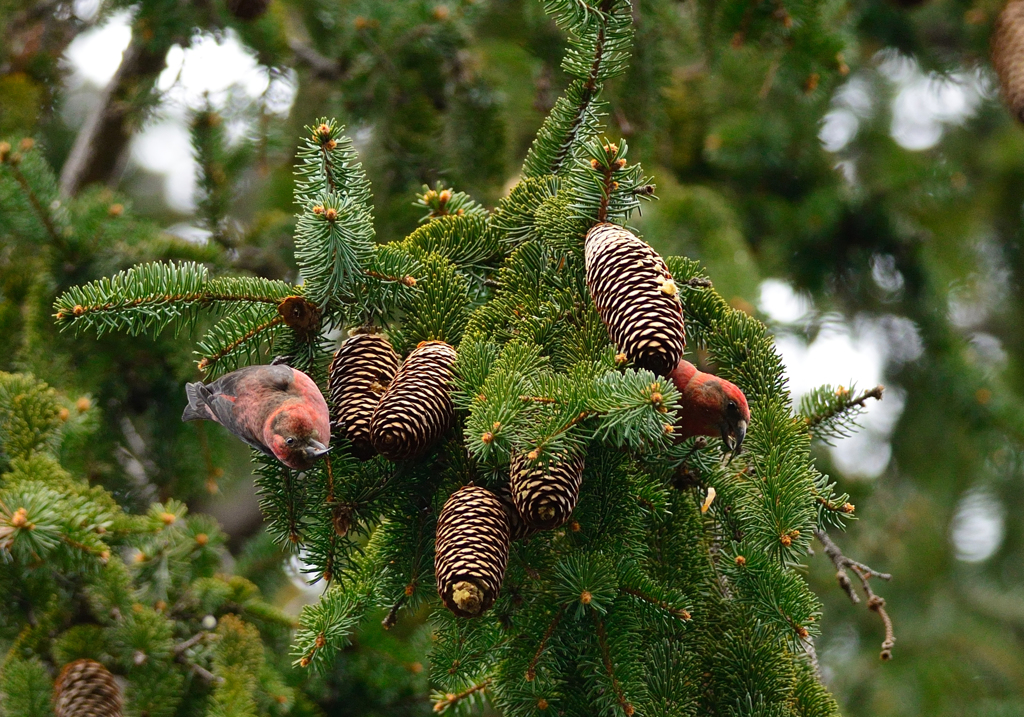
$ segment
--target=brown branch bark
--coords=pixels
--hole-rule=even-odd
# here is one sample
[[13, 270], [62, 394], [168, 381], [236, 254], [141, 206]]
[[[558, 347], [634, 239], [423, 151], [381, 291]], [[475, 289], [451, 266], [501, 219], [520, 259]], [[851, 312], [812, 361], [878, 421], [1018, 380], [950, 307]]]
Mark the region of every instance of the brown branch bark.
[[146, 42], [137, 28], [133, 28], [132, 39], [114, 76], [101, 94], [99, 103], [86, 120], [76, 139], [70, 154], [61, 172], [60, 189], [65, 196], [75, 196], [85, 185], [96, 182], [113, 184], [123, 164], [123, 157], [142, 111], [140, 100], [148, 96], [165, 66], [165, 57], [172, 41], [169, 37], [166, 43]]
[[880, 657], [883, 661], [892, 659], [892, 651], [895, 641], [893, 624], [889, 615], [885, 610], [885, 600], [873, 592], [870, 582], [871, 577], [889, 581], [892, 574], [878, 572], [866, 565], [845, 556], [840, 549], [824, 530], [814, 530], [815, 534], [837, 571], [835, 575], [840, 586], [854, 604], [859, 604], [860, 600], [846, 571], [847, 567], [853, 571], [860, 581], [862, 589], [868, 600], [868, 608], [878, 614], [882, 620], [885, 631], [885, 635], [881, 648]]

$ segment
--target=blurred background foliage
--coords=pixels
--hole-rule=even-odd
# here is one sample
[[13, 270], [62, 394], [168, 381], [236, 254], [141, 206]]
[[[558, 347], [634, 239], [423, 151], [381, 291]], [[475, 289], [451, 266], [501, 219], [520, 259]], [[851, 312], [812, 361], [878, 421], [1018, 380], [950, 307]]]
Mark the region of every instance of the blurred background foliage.
[[[817, 448], [819, 464], [850, 492], [861, 520], [841, 540], [845, 553], [895, 576], [878, 587], [898, 628], [893, 662], [878, 661], [881, 628], [876, 617], [836, 589], [832, 565], [820, 552], [807, 567], [826, 608], [818, 650], [826, 682], [848, 715], [1024, 715], [1024, 410], [1024, 253], [1021, 242], [1024, 134], [1000, 103], [987, 56], [998, 0], [633, 0], [637, 33], [631, 70], [607, 87], [607, 135], [625, 138], [656, 184], [659, 201], [646, 205], [634, 226], [663, 254], [684, 254], [706, 264], [720, 294], [774, 327], [797, 393], [821, 382], [882, 381], [886, 400], [871, 407], [860, 435]], [[511, 187], [533, 136], [568, 81], [559, 68], [566, 42], [535, 0], [270, 0], [77, 0], [0, 0], [0, 138], [27, 157], [19, 171], [46, 175], [26, 154], [34, 141], [55, 170], [49, 207], [76, 217], [67, 227], [23, 225], [14, 218], [33, 209], [14, 172], [0, 184], [0, 371], [26, 371], [97, 407], [101, 428], [62, 462], [110, 490], [132, 512], [173, 497], [221, 520], [238, 571], [291, 611], [305, 599], [295, 568], [261, 533], [246, 449], [218, 432], [179, 422], [184, 382], [198, 377], [189, 345], [167, 334], [147, 342], [109, 334], [96, 341], [56, 333], [50, 314], [56, 293], [149, 258], [190, 258], [221, 269], [296, 280], [291, 256], [293, 153], [304, 123], [331, 115], [348, 125], [373, 184], [379, 241], [405, 237], [422, 215], [414, 196], [441, 181], [492, 207]], [[311, 693], [328, 714], [426, 715], [430, 709], [422, 666], [430, 628], [412, 623], [401, 636], [368, 629]]]

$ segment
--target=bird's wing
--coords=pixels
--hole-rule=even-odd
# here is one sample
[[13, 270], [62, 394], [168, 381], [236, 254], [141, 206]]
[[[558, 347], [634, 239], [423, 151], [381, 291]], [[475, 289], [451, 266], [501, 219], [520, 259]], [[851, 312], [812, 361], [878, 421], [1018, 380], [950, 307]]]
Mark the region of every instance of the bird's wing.
[[292, 369], [284, 365], [271, 367], [265, 366], [250, 366], [230, 373], [207, 385], [199, 383], [189, 384], [187, 388], [190, 404], [183, 419], [190, 420], [185, 416], [193, 416], [213, 420], [221, 424], [250, 446], [268, 455], [274, 455], [262, 441], [262, 436], [258, 431], [258, 427], [246, 425], [236, 411], [236, 398], [252, 388], [252, 382], [257, 380], [264, 386], [281, 391], [287, 391], [293, 376]]

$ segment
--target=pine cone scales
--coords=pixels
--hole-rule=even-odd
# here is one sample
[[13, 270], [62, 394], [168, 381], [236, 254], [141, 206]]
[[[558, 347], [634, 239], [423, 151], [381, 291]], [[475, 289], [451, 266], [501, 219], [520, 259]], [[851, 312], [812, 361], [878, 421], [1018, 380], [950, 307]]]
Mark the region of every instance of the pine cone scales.
[[659, 375], [666, 375], [675, 367], [682, 356], [685, 345], [683, 314], [677, 288], [663, 260], [651, 247], [624, 228], [604, 222], [595, 226], [588, 233], [585, 244], [586, 281], [598, 311], [608, 330], [611, 339], [621, 353], [638, 368], [649, 370]]
[[370, 334], [360, 334], [347, 339], [336, 352], [329, 369], [328, 387], [333, 409], [331, 419], [338, 424], [342, 433], [352, 444], [352, 452], [358, 458], [365, 460], [376, 454], [370, 438], [370, 427], [372, 415], [388, 385], [397, 371], [400, 360], [385, 336]]
[[67, 664], [61, 672], [54, 686], [54, 711], [57, 717], [122, 717], [122, 703], [119, 688], [112, 674], [100, 663], [87, 659], [82, 659]]
[[481, 487], [465, 486], [450, 496], [439, 516], [436, 530], [435, 569], [439, 596], [447, 608], [459, 617], [476, 617], [492, 606], [499, 593], [506, 567], [510, 540], [508, 519], [500, 500], [491, 492]]
[[1024, 122], [1024, 0], [1010, 0], [1003, 8], [995, 22], [991, 43], [992, 61], [998, 75], [1004, 100], [1011, 109], [1018, 120]]
[[450, 395], [453, 364], [456, 358], [455, 349], [444, 342], [432, 341], [421, 343], [404, 361], [373, 413], [370, 426], [370, 435], [373, 446], [379, 453], [392, 460], [414, 459], [423, 455], [448, 429], [454, 414], [454, 408]]
[[510, 486], [514, 503], [524, 522], [533, 528], [545, 530], [557, 528], [567, 521], [576, 505], [583, 476], [584, 460], [583, 455], [553, 459], [546, 465], [531, 465], [531, 461], [519, 454], [512, 454]]
[[501, 484], [498, 488], [495, 494], [501, 503], [508, 519], [510, 534], [510, 541], [515, 541], [526, 538], [534, 534], [536, 530], [532, 525], [528, 524], [519, 511], [514, 501], [511, 486], [507, 482]]

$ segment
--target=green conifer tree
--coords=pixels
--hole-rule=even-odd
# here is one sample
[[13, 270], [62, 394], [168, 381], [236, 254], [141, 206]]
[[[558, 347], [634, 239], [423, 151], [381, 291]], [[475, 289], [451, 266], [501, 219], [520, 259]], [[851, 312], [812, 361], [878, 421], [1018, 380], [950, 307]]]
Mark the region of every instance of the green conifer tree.
[[[65, 328], [159, 334], [171, 326], [191, 332], [206, 315], [217, 317], [197, 346], [208, 378], [277, 354], [325, 386], [336, 333], [354, 326], [384, 332], [401, 356], [427, 340], [457, 346], [454, 393], [457, 422], [423, 457], [405, 461], [355, 460], [342, 439], [321, 464], [299, 476], [264, 456], [253, 454], [268, 531], [282, 547], [301, 550], [311, 577], [327, 586], [319, 602], [304, 611], [292, 650], [297, 666], [327, 671], [372, 608], [386, 608], [388, 628], [423, 604], [437, 605], [433, 562], [435, 526], [449, 495], [469, 483], [502, 493], [515, 453], [542, 467], [568, 452], [586, 455], [580, 498], [569, 525], [512, 542], [500, 597], [482, 617], [467, 620], [435, 607], [431, 660], [436, 709], [462, 709], [484, 696], [505, 715], [558, 714], [831, 715], [838, 710], [818, 677], [813, 647], [821, 605], [797, 570], [813, 535], [841, 525], [853, 508], [809, 460], [810, 436], [843, 430], [865, 400], [825, 386], [797, 414], [790, 402], [778, 355], [764, 326], [726, 304], [696, 261], [666, 258], [680, 292], [691, 348], [747, 394], [753, 414], [745, 452], [732, 456], [718, 439], [670, 440], [679, 395], [666, 378], [620, 364], [584, 282], [583, 238], [598, 221], [625, 224], [655, 187], [628, 155], [627, 143], [602, 137], [603, 83], [625, 71], [634, 32], [629, 2], [549, 0], [544, 7], [573, 41], [562, 68], [574, 78], [539, 131], [516, 187], [490, 213], [450, 189], [427, 190], [418, 203], [429, 209], [426, 223], [401, 242], [375, 244], [369, 182], [343, 129], [326, 118], [307, 128], [297, 163], [295, 256], [302, 284], [215, 274], [199, 263], [149, 263], [68, 290], [55, 302], [56, 321]], [[254, 632], [236, 620], [223, 621], [222, 643], [239, 649], [213, 661], [224, 674], [213, 696], [213, 715], [248, 694], [261, 657]], [[835, 66], [835, 44], [816, 9], [808, 9], [779, 73]], [[741, 39], [780, 43], [781, 25], [757, 12], [733, 19]], [[867, 570], [835, 552], [836, 565]]]
[[87, 402], [71, 401], [28, 374], [0, 373], [0, 549], [4, 558], [0, 563], [0, 634], [6, 648], [0, 672], [0, 714], [52, 717], [54, 679], [63, 667], [82, 659], [95, 660], [124, 679], [124, 715], [209, 715], [311, 714], [312, 706], [294, 681], [296, 675], [281, 656], [294, 626], [293, 620], [263, 600], [256, 585], [243, 577], [224, 573], [224, 535], [209, 516], [189, 515], [185, 505], [173, 500], [152, 505], [145, 515], [125, 513], [109, 492], [66, 470], [60, 458], [88, 441], [98, 426], [96, 411]]

